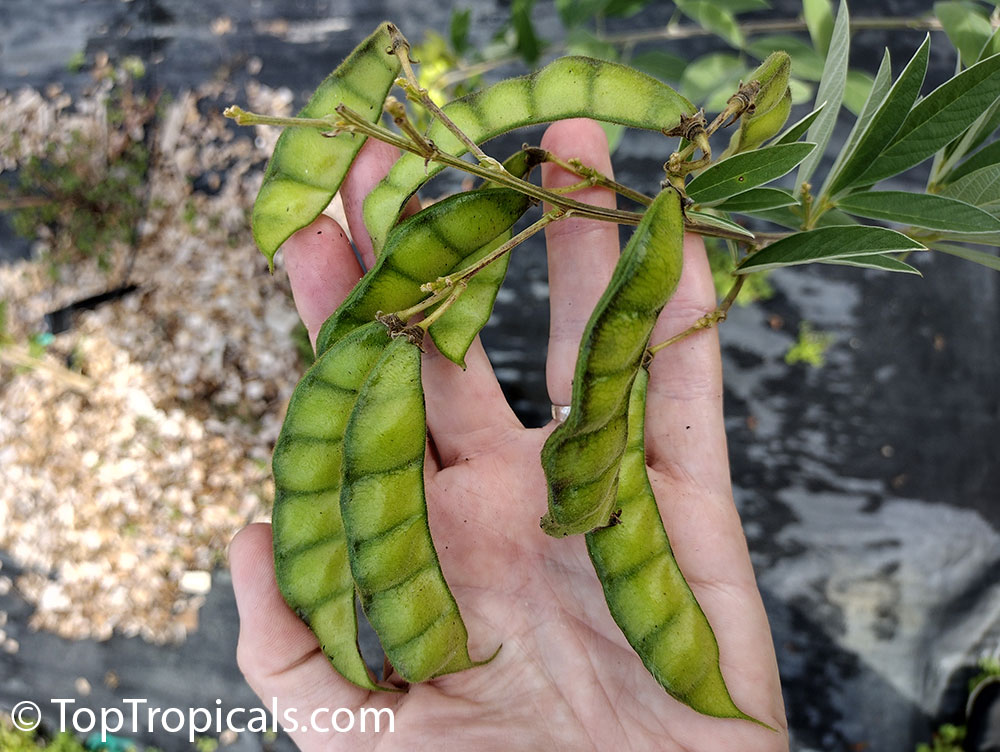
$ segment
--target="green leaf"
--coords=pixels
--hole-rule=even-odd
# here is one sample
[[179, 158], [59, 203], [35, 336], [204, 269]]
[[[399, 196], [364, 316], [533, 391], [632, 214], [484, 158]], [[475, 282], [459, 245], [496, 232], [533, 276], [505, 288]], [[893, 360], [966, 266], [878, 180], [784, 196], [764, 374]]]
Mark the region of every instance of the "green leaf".
[[922, 277], [919, 270], [893, 256], [886, 254], [875, 254], [845, 258], [833, 259], [824, 263], [861, 267], [887, 271], [915, 274]]
[[1000, 99], [998, 99], [978, 117], [961, 136], [953, 141], [944, 149], [943, 154], [946, 158], [938, 169], [938, 173], [947, 173], [960, 160], [967, 154], [973, 151], [989, 137], [990, 137], [1000, 124]]
[[468, 32], [470, 27], [471, 13], [471, 9], [456, 9], [452, 10], [450, 26], [450, 37], [453, 50], [461, 56], [468, 48]]
[[[907, 114], [917, 97], [925, 75], [928, 60], [930, 39], [928, 34], [917, 50], [857, 138], [852, 145], [849, 137], [848, 156], [843, 158], [843, 164], [836, 173], [832, 172], [828, 188], [824, 192], [831, 197], [855, 185], [876, 182], [867, 178], [867, 171], [908, 120]], [[859, 126], [863, 118], [859, 118]]]
[[681, 93], [688, 99], [697, 104], [704, 103], [709, 94], [722, 87], [735, 91], [740, 80], [748, 70], [740, 58], [730, 53], [711, 53], [697, 59], [685, 69], [680, 82]]
[[688, 219], [702, 225], [723, 229], [737, 233], [751, 240], [755, 239], [754, 234], [737, 223], [715, 215], [689, 209], [685, 213]]
[[746, 50], [752, 55], [762, 60], [775, 51], [786, 51], [792, 59], [792, 69], [798, 77], [811, 81], [820, 81], [822, 76], [824, 64], [824, 58], [807, 43], [800, 38], [789, 35], [772, 35], [757, 38], [747, 44]]
[[900, 223], [912, 226], [934, 230], [968, 233], [1000, 232], [1000, 221], [977, 207], [956, 199], [942, 196], [895, 191], [854, 193], [837, 201], [838, 208], [852, 215]]
[[599, 121], [598, 123], [604, 131], [608, 142], [609, 152], [614, 153], [620, 144], [626, 130], [625, 126], [620, 124]]
[[979, 169], [1000, 163], [1000, 141], [995, 141], [968, 158], [949, 172], [941, 182], [946, 183], [952, 183], [965, 176]]
[[636, 55], [628, 63], [639, 70], [655, 77], [664, 82], [673, 83], [680, 81], [688, 65], [688, 61], [674, 55], [658, 50], [653, 50]]
[[1000, 27], [997, 30], [993, 32], [990, 38], [984, 46], [979, 55], [978, 60], [983, 60], [991, 56], [1000, 52]]
[[828, 196], [828, 187], [840, 172], [843, 162], [851, 156], [861, 137], [866, 130], [870, 122], [882, 104], [890, 88], [891, 82], [891, 62], [889, 50], [885, 48], [884, 54], [867, 99], [834, 163], [829, 172], [819, 195]]
[[899, 173], [925, 160], [960, 134], [971, 124], [995, 101], [1000, 90], [1000, 54], [973, 66], [940, 86], [915, 106], [889, 144], [853, 184], [871, 184]]
[[765, 10], [771, 8], [770, 3], [765, 0], [713, 0], [713, 4], [730, 12], [736, 14], [759, 10]]
[[774, 145], [791, 143], [795, 142], [804, 134], [815, 119], [821, 113], [826, 104], [820, 106], [787, 128], [773, 143]]
[[992, 254], [948, 243], [936, 243], [931, 246], [932, 250], [938, 251], [959, 257], [987, 267], [995, 270], [1000, 271], [1000, 257]]
[[940, 195], [959, 200], [977, 207], [1000, 201], [1000, 164], [994, 164], [974, 171], [942, 188]]
[[826, 56], [829, 50], [834, 24], [833, 6], [831, 0], [803, 0], [803, 15], [814, 47], [821, 55]]
[[711, 0], [675, 0], [675, 3], [680, 11], [703, 27], [724, 39], [732, 46], [738, 49], [744, 46], [743, 34], [732, 13]]
[[554, 4], [564, 26], [569, 29], [591, 20], [599, 13], [603, 11], [608, 0], [556, 0]]
[[789, 79], [789, 89], [791, 90], [793, 106], [798, 105], [812, 103], [813, 97], [814, 87], [809, 83], [799, 80], [792, 75]]
[[743, 213], [762, 211], [794, 205], [798, 203], [795, 197], [786, 191], [776, 188], [758, 187], [732, 196], [714, 207], [723, 211]]
[[572, 55], [584, 55], [590, 57], [617, 62], [619, 57], [617, 49], [614, 45], [604, 41], [582, 27], [571, 30], [567, 35], [567, 52]]
[[844, 107], [857, 116], [863, 110], [873, 86], [874, 79], [864, 72], [851, 70], [847, 75], [843, 101]]
[[963, 66], [969, 67], [977, 62], [983, 49], [994, 33], [989, 20], [974, 6], [965, 2], [949, 0], [944, 2], [935, 2], [934, 12], [951, 42], [959, 52]]
[[530, 66], [538, 62], [542, 49], [542, 44], [535, 32], [531, 17], [531, 13], [535, 0], [514, 0], [511, 10], [511, 22], [516, 34], [515, 50]]
[[603, 11], [604, 15], [610, 17], [619, 17], [628, 18], [638, 13], [646, 6], [650, 4], [653, 0], [610, 0], [609, 2], [605, 0], [606, 4]]
[[925, 246], [895, 231], [884, 228], [859, 225], [852, 226], [828, 227], [798, 233], [777, 241], [744, 259], [737, 268], [737, 273], [794, 265], [891, 252], [926, 250]]
[[799, 187], [810, 179], [824, 152], [836, 123], [846, 83], [850, 40], [849, 25], [849, 14], [845, 0], [841, 0], [821, 81], [816, 96], [816, 105], [823, 103], [828, 104], [809, 129], [807, 139], [817, 145], [815, 151], [801, 164], [794, 184]]
[[766, 147], [753, 151], [735, 155], [716, 163], [702, 172], [688, 184], [686, 190], [689, 197], [698, 203], [704, 204], [719, 201], [780, 177], [790, 171], [813, 151], [815, 143], [794, 143]]

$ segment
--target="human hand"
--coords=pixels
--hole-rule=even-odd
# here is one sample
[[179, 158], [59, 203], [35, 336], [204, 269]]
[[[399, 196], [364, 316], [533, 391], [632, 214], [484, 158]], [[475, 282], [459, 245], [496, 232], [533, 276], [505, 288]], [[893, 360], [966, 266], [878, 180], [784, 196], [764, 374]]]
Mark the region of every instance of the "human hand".
[[[716, 331], [708, 329], [670, 347], [653, 360], [647, 406], [646, 443], [650, 477], [677, 560], [719, 639], [722, 670], [735, 703], [745, 712], [780, 730], [776, 733], [745, 721], [704, 717], [670, 697], [649, 674], [609, 614], [581, 535], [558, 540], [544, 535], [537, 522], [546, 509], [546, 487], [538, 453], [552, 427], [525, 430], [508, 406], [478, 339], [469, 351], [465, 373], [429, 346], [423, 366], [429, 442], [425, 473], [429, 521], [443, 570], [468, 628], [471, 657], [482, 659], [504, 644], [490, 664], [411, 686], [406, 694], [369, 693], [336, 674], [307, 627], [285, 604], [274, 580], [270, 525], [255, 524], [240, 532], [230, 545], [230, 561], [241, 621], [238, 662], [258, 696], [308, 715], [314, 708], [391, 708], [396, 719], [393, 735], [291, 733], [301, 749], [663, 750], [771, 752], [789, 748], [773, 645], [732, 494], [723, 421], [721, 359]], [[573, 217], [547, 227], [551, 315], [546, 377], [551, 402], [569, 405], [574, 362], [583, 328], [620, 254], [617, 226]], [[299, 312], [312, 337], [362, 274], [343, 230], [323, 216], [284, 244], [285, 260]], [[651, 341], [659, 342], [684, 329], [716, 306], [714, 289], [701, 240], [688, 237], [680, 285], [659, 320]], [[361, 217], [361, 201], [396, 158], [392, 149], [370, 141], [356, 160], [341, 190], [349, 225], [367, 266], [374, 259]], [[565, 159], [576, 157], [609, 175], [611, 168], [604, 133], [591, 121], [573, 120], [550, 125], [541, 145]], [[547, 188], [573, 184], [578, 178], [548, 163], [541, 174]], [[589, 203], [613, 206], [616, 198], [605, 189], [587, 188], [570, 195]]]

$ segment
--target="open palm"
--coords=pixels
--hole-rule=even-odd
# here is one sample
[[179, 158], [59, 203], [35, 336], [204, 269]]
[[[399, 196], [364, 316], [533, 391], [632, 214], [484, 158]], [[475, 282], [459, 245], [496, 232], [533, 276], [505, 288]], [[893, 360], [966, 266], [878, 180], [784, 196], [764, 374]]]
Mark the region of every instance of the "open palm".
[[[442, 566], [469, 630], [471, 657], [481, 660], [503, 646], [491, 664], [409, 687], [405, 694], [371, 693], [347, 682], [332, 669], [310, 631], [283, 602], [274, 578], [269, 525], [251, 525], [233, 540], [230, 557], [241, 620], [239, 663], [253, 689], [268, 703], [275, 697], [281, 708], [297, 708], [300, 721], [319, 708], [392, 708], [395, 733], [320, 733], [313, 729], [291, 733], [302, 749], [690, 750], [699, 752], [788, 749], [788, 742], [772, 641], [732, 497], [723, 421], [721, 369], [717, 336], [710, 330], [662, 351], [652, 365], [647, 411], [647, 455], [651, 479], [677, 559], [719, 639], [722, 671], [738, 707], [778, 729], [777, 733], [745, 721], [704, 717], [668, 696], [646, 670], [610, 616], [581, 535], [557, 540], [543, 534], [537, 522], [546, 509], [546, 488], [538, 453], [551, 428], [525, 429], [510, 410], [478, 340], [468, 354], [465, 373], [430, 348], [423, 363], [430, 447], [425, 468], [430, 524]], [[547, 228], [551, 309], [547, 380], [551, 401], [568, 405], [573, 367], [582, 330], [614, 267], [619, 251], [616, 226], [570, 218]], [[285, 243], [285, 259], [300, 313], [312, 336], [362, 274], [343, 231], [332, 220], [321, 218]], [[701, 242], [688, 238], [682, 282], [654, 330], [654, 342], [682, 330], [715, 306], [714, 291]], [[373, 260], [361, 218], [361, 201], [395, 158], [391, 150], [372, 142], [363, 149], [341, 191], [352, 234], [367, 263]], [[577, 157], [608, 174], [611, 170], [603, 131], [591, 121], [574, 120], [551, 125], [541, 144], [564, 158]], [[542, 181], [550, 188], [575, 183], [579, 178], [545, 164]], [[612, 207], [615, 197], [603, 189], [589, 188], [572, 195], [580, 200]]]

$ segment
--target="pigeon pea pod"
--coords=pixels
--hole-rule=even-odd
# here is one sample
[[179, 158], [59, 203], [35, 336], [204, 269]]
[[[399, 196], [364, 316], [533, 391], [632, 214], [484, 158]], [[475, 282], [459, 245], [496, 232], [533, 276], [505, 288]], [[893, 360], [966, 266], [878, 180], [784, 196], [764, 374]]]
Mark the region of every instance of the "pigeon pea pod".
[[756, 720], [741, 711], [732, 700], [719, 667], [719, 648], [711, 627], [675, 560], [647, 474], [644, 442], [645, 406], [649, 376], [646, 368], [640, 368], [632, 387], [628, 415], [628, 444], [622, 460], [617, 495], [618, 523], [589, 532], [585, 537], [589, 554], [603, 588], [610, 613], [648, 670], [669, 694], [700, 713], [716, 717]]
[[430, 534], [424, 492], [423, 475], [426, 432], [419, 346], [399, 335], [372, 370], [360, 392], [344, 436], [343, 473], [341, 508], [351, 569], [363, 609], [395, 670], [408, 682], [418, 682], [482, 664], [470, 658], [467, 646], [468, 635], [456, 602], [444, 578]]
[[[312, 222], [328, 205], [339, 188], [354, 158], [365, 141], [365, 136], [343, 133], [330, 137], [311, 127], [289, 127], [282, 132], [276, 144], [252, 211], [252, 229], [255, 242], [273, 268], [273, 257], [282, 243], [296, 231]], [[386, 53], [395, 27], [384, 21], [321, 83], [298, 116], [305, 118], [321, 118], [331, 115], [339, 104], [345, 104], [374, 122], [379, 121], [385, 99], [400, 69], [398, 58]]]
[[[650, 130], [667, 130], [677, 125], [682, 114], [691, 114], [696, 110], [690, 102], [662, 82], [627, 66], [580, 56], [570, 56], [557, 59], [532, 75], [507, 80], [453, 101], [441, 109], [477, 145], [516, 128], [575, 117], [583, 117]], [[434, 162], [427, 165], [421, 156], [406, 153], [395, 164], [389, 173], [364, 201], [365, 222], [377, 251], [381, 247], [407, 200], [431, 177], [443, 168]], [[466, 152], [466, 146], [439, 121], [434, 121], [426, 135], [441, 151], [458, 156]]]
[[569, 417], [547, 439], [540, 454], [548, 485], [548, 513], [540, 520], [543, 531], [556, 537], [580, 533], [608, 524], [613, 509], [619, 466], [626, 441], [628, 396], [656, 320], [679, 281], [683, 256], [683, 218], [680, 193], [669, 187], [660, 192], [645, 213], [618, 261], [610, 281], [584, 329], [574, 375]]
[[[466, 281], [467, 287], [458, 299], [427, 329], [438, 350], [450, 360], [465, 369], [464, 358], [474, 339], [489, 320], [497, 295], [506, 275], [510, 260], [510, 253], [506, 253]], [[506, 170], [514, 176], [524, 178], [538, 164], [537, 153], [523, 148], [509, 157], [503, 164]], [[465, 268], [479, 260], [513, 237], [513, 229], [507, 229], [491, 243], [467, 258], [463, 264]], [[488, 190], [497, 184], [486, 182], [479, 190]]]
[[373, 320], [377, 311], [392, 312], [409, 308], [428, 296], [419, 287], [463, 266], [504, 241], [504, 235], [530, 206], [530, 199], [512, 189], [490, 188], [456, 194], [432, 205], [409, 218], [394, 229], [375, 265], [366, 273], [344, 301], [322, 326], [317, 339], [317, 352], [321, 353], [355, 327]]
[[353, 331], [320, 356], [295, 387], [274, 452], [272, 463], [276, 492], [272, 517], [274, 557], [278, 585], [288, 605], [311, 627], [330, 662], [345, 678], [366, 689], [380, 689], [371, 678], [358, 649], [354, 583], [351, 574], [340, 504], [342, 444], [346, 425], [361, 386], [391, 341], [384, 325], [374, 322]]

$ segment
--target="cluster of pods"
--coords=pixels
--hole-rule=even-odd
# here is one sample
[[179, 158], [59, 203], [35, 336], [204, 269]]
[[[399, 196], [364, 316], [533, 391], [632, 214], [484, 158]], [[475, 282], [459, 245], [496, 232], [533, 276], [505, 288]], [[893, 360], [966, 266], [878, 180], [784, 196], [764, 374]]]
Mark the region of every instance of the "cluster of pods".
[[[522, 192], [490, 183], [447, 198], [398, 223], [404, 204], [442, 165], [411, 153], [403, 155], [365, 201], [364, 213], [378, 260], [319, 331], [316, 361], [296, 386], [273, 457], [275, 487], [273, 534], [277, 580], [286, 602], [308, 623], [338, 673], [369, 690], [392, 690], [373, 680], [357, 647], [356, 596], [394, 669], [406, 682], [417, 682], [480, 665], [469, 656], [466, 627], [441, 570], [429, 530], [424, 490], [425, 419], [420, 348], [425, 331], [443, 355], [462, 367], [468, 348], [489, 317], [510, 256], [492, 253], [512, 239], [514, 225], [534, 202]], [[540, 525], [552, 537], [583, 534], [612, 616], [653, 677], [669, 694], [703, 714], [752, 720], [733, 703], [720, 672], [718, 647], [710, 625], [675, 562], [647, 475], [643, 436], [649, 335], [680, 278], [684, 224], [682, 188], [667, 184], [646, 208], [583, 334], [575, 371], [570, 413], [546, 441], [540, 458], [548, 484], [548, 511]], [[692, 105], [668, 86], [627, 66], [581, 57], [563, 57], [531, 75], [507, 80], [443, 106], [451, 126], [436, 118], [423, 138], [440, 152], [454, 156], [514, 128], [580, 116], [666, 133], [695, 112]], [[330, 137], [316, 128], [290, 127], [278, 141], [253, 212], [254, 237], [270, 262], [284, 239], [313, 220], [333, 198], [364, 139], [355, 134]], [[376, 124], [400, 69], [396, 27], [384, 22], [322, 83], [299, 117], [322, 118], [348, 108]], [[535, 161], [529, 148], [515, 154], [502, 165], [510, 175], [525, 178]], [[452, 276], [463, 280], [455, 289], [428, 295], [428, 284]], [[786, 111], [783, 87], [770, 106]], [[416, 325], [405, 319], [417, 310], [425, 315]]]

